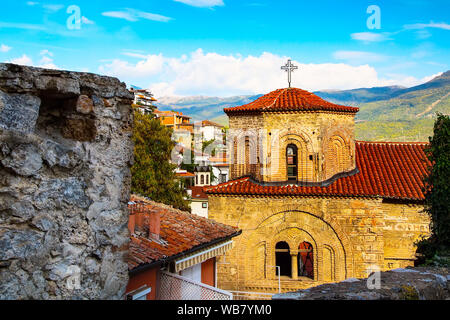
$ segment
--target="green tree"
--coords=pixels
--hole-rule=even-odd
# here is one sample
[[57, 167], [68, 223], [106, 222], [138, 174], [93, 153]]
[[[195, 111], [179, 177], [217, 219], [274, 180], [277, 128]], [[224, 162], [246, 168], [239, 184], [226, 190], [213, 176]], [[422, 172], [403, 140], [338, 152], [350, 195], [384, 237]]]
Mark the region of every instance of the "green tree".
[[426, 259], [434, 259], [437, 257], [447, 257], [447, 261], [450, 254], [450, 218], [449, 214], [450, 194], [450, 119], [448, 115], [438, 114], [434, 126], [434, 136], [429, 138], [430, 143], [426, 150], [426, 154], [432, 165], [428, 169], [428, 173], [425, 178], [425, 210], [429, 215], [431, 219], [431, 228], [432, 234], [430, 238], [421, 240], [418, 244], [418, 252], [424, 254]]
[[174, 141], [171, 140], [172, 130], [164, 126], [151, 114], [143, 114], [135, 108], [134, 115], [134, 129], [133, 133], [134, 151], [135, 162], [131, 169], [132, 175], [132, 192], [138, 194], [148, 197], [155, 201], [167, 204], [183, 210], [189, 210], [188, 202], [183, 198], [187, 196], [180, 187], [179, 182], [176, 180], [174, 170], [176, 166], [170, 163], [171, 153], [175, 145]]

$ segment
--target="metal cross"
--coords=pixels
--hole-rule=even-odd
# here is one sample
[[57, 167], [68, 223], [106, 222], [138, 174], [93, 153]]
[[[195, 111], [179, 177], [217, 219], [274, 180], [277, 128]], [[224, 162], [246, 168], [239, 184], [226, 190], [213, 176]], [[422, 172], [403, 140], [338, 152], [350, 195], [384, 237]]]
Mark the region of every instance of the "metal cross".
[[282, 66], [281, 69], [286, 71], [288, 73], [288, 77], [289, 89], [291, 86], [291, 72], [299, 68], [297, 67], [299, 66], [295, 66], [292, 64], [290, 59], [288, 59], [288, 61], [285, 66]]

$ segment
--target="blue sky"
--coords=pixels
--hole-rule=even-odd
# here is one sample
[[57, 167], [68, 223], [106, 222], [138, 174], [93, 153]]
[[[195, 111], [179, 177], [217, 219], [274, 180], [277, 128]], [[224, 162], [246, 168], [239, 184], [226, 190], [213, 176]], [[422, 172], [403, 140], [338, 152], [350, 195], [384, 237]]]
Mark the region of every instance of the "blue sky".
[[[450, 6], [448, 0], [397, 0], [379, 1], [319, 0], [315, 1], [297, 0], [180, 0], [38, 1], [3, 1], [0, 16], [0, 61], [105, 74], [119, 77], [124, 82], [153, 90], [157, 96], [190, 95], [225, 96], [239, 94], [263, 93], [287, 85], [286, 76], [279, 68], [289, 57], [301, 68], [293, 74], [293, 85], [309, 90], [354, 88], [396, 84], [410, 86], [423, 82], [450, 68]], [[81, 29], [69, 29], [66, 22], [72, 14], [66, 11], [73, 4], [80, 9]], [[366, 13], [369, 5], [377, 5], [380, 11], [380, 29], [369, 29], [367, 22], [374, 12]]]

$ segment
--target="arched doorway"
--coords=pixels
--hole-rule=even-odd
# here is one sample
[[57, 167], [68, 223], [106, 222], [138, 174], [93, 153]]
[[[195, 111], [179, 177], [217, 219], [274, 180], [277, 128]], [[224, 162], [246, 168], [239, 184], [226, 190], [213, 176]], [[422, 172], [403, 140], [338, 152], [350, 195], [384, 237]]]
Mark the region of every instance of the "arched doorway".
[[287, 242], [281, 241], [276, 244], [275, 250], [276, 266], [280, 266], [280, 275], [283, 276], [287, 276], [291, 277], [292, 271], [291, 259], [289, 246]]
[[307, 242], [301, 242], [298, 248], [298, 276], [308, 277], [309, 278], [314, 279], [314, 261], [313, 248], [312, 244], [311, 244]]
[[297, 146], [293, 144], [289, 144], [286, 149], [286, 160], [287, 176], [289, 181], [296, 181], [298, 176], [298, 151]]

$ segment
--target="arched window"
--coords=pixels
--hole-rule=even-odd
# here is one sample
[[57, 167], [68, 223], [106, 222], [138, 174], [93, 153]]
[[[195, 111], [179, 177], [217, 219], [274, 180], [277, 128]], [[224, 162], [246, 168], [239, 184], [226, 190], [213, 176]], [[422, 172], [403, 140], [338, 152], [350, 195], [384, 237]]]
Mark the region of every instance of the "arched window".
[[286, 149], [286, 163], [288, 181], [289, 180], [297, 181], [298, 171], [298, 150], [296, 146], [292, 144], [289, 144]]
[[198, 176], [197, 174], [195, 178], [196, 180], [195, 184], [198, 185]]
[[298, 263], [298, 276], [308, 277], [309, 278], [314, 279], [314, 270], [313, 251], [313, 247], [310, 243], [306, 242], [302, 242], [299, 246]]
[[200, 184], [203, 185], [204, 183], [204, 175], [203, 174], [201, 175]]
[[275, 249], [276, 266], [280, 266], [280, 275], [283, 276], [288, 276], [290, 277], [292, 273], [292, 268], [290, 252], [288, 243], [287, 243], [283, 241], [277, 243]]
[[209, 185], [209, 176], [207, 173], [206, 178], [206, 184]]

